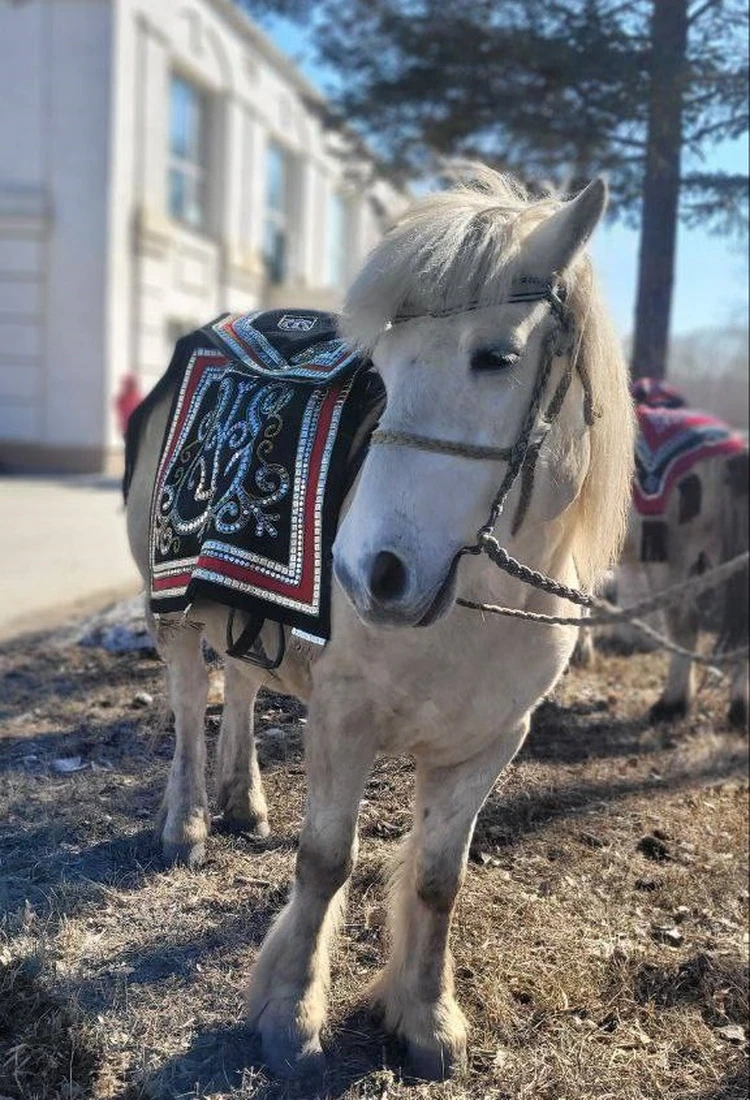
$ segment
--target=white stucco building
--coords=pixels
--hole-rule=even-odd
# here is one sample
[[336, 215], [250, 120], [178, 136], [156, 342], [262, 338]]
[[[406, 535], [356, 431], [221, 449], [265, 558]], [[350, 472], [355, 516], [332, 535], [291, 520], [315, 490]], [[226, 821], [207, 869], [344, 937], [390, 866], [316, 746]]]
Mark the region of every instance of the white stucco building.
[[347, 137], [323, 127], [319, 116], [320, 96], [231, 0], [0, 0], [0, 466], [91, 471], [117, 469], [121, 448], [112, 402], [125, 373], [137, 372], [144, 393], [165, 369], [176, 336], [223, 311], [276, 305], [337, 306], [341, 289], [381, 231], [383, 218], [401, 199], [386, 183], [367, 184], [368, 165], [347, 151]]

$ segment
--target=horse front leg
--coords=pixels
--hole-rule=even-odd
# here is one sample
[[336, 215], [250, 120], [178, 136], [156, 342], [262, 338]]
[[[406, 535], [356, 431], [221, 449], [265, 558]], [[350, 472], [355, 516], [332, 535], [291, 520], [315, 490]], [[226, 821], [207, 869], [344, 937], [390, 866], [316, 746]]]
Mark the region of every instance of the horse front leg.
[[427, 760], [418, 760], [413, 829], [405, 843], [391, 889], [392, 903], [389, 907], [390, 958], [371, 991], [372, 1002], [383, 1011], [385, 1026], [406, 1040], [410, 1069], [418, 1077], [443, 1080], [466, 1063], [466, 1020], [454, 997], [453, 966], [448, 943], [454, 903], [465, 874], [469, 847], [477, 815], [500, 772], [523, 742], [529, 723], [525, 722], [473, 759], [451, 768], [432, 768]]
[[269, 835], [268, 812], [259, 768], [253, 727], [254, 717], [254, 702], [261, 684], [262, 673], [227, 657], [225, 664], [224, 704], [218, 745], [216, 770], [218, 807], [222, 812], [227, 825], [265, 837]]
[[179, 621], [165, 621], [155, 628], [157, 647], [167, 666], [167, 677], [170, 701], [175, 720], [175, 750], [157, 827], [160, 831], [164, 856], [169, 863], [179, 862], [195, 868], [203, 861], [210, 820], [205, 780], [206, 753], [204, 727], [208, 688], [208, 674], [201, 648], [202, 625]]
[[330, 977], [329, 944], [344, 911], [347, 883], [355, 863], [357, 846], [356, 827], [360, 800], [374, 757], [373, 741], [359, 711], [351, 710], [332, 714], [313, 702], [308, 721], [305, 749], [308, 796], [306, 816], [302, 827], [291, 898], [268, 934], [251, 974], [247, 1006], [250, 1023], [261, 1036], [265, 1061], [274, 1073], [284, 1076], [321, 1070], [324, 1063], [319, 1034], [325, 1020]]

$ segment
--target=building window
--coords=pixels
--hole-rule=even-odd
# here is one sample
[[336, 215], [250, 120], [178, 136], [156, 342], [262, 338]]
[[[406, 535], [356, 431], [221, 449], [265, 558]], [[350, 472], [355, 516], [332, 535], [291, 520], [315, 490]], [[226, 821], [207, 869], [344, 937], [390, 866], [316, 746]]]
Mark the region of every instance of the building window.
[[276, 143], [270, 143], [267, 150], [266, 165], [266, 204], [264, 234], [264, 257], [268, 277], [272, 283], [280, 283], [286, 280], [288, 272], [289, 230], [289, 157]]
[[172, 217], [198, 229], [206, 228], [206, 121], [207, 107], [205, 95], [195, 86], [180, 76], [172, 75], [170, 101], [169, 211]]
[[341, 194], [335, 192], [330, 196], [326, 221], [326, 284], [337, 289], [343, 288], [347, 281], [349, 221], [349, 203]]

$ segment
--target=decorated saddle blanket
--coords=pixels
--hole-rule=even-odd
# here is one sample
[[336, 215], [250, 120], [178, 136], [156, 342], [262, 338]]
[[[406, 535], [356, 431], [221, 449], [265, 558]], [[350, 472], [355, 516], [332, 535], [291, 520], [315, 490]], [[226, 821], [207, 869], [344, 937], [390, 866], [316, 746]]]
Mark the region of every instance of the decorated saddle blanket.
[[634, 486], [634, 505], [641, 516], [657, 517], [665, 514], [672, 489], [698, 462], [710, 457], [735, 454], [746, 449], [743, 439], [724, 422], [710, 414], [687, 407], [683, 398], [667, 384], [641, 378], [633, 386], [639, 430], [636, 446], [636, 472]]
[[686, 398], [674, 387], [662, 379], [655, 379], [647, 377], [635, 379], [631, 386], [631, 394], [637, 406], [643, 405], [656, 408], [678, 408], [687, 406]]
[[332, 546], [342, 499], [353, 478], [351, 450], [358, 428], [382, 399], [382, 384], [368, 362], [337, 337], [334, 316], [316, 311], [279, 310], [239, 315], [226, 315], [178, 342], [167, 373], [178, 386], [163, 445], [153, 494], [150, 535], [151, 607], [156, 613], [183, 609], [200, 596], [300, 629], [323, 639], [329, 638]]

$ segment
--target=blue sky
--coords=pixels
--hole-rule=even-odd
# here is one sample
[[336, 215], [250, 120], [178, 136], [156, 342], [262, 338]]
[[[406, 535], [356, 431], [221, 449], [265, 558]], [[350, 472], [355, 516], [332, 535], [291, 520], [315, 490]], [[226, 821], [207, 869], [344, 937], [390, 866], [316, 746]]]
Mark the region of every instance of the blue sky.
[[[748, 269], [747, 242], [714, 236], [699, 229], [689, 229], [681, 225], [678, 230], [676, 273], [672, 313], [672, 332], [676, 335], [708, 327], [746, 324], [748, 315]], [[592, 251], [609, 304], [621, 333], [625, 335], [631, 332], [635, 299], [639, 233], [616, 223], [600, 230], [593, 243]], [[744, 140], [715, 147], [705, 162], [705, 168], [737, 172], [748, 171], [748, 143]]]
[[[672, 317], [672, 332], [676, 335], [707, 327], [746, 324], [748, 313], [748, 269], [747, 242], [713, 236], [705, 231], [679, 226], [676, 277]], [[623, 336], [632, 330], [638, 254], [638, 232], [617, 223], [599, 229], [592, 249], [603, 287], [619, 330]], [[279, 48], [291, 55], [312, 82], [324, 88], [327, 74], [314, 63], [303, 32], [281, 19], [266, 24], [266, 30]], [[706, 170], [721, 169], [731, 172], [746, 172], [748, 167], [748, 143], [746, 135], [742, 140], [719, 145], [710, 150], [703, 165]]]

